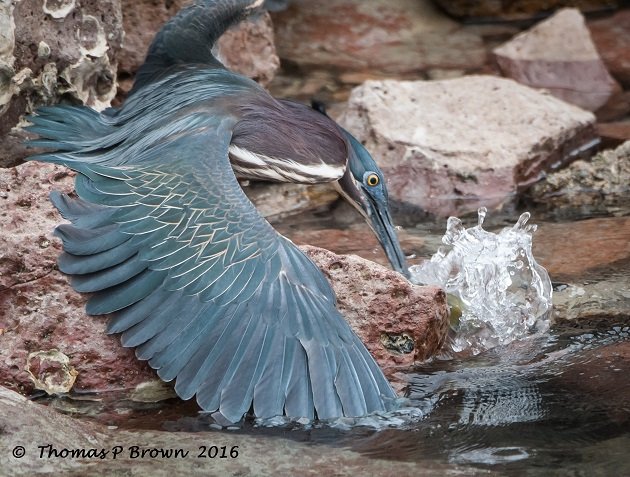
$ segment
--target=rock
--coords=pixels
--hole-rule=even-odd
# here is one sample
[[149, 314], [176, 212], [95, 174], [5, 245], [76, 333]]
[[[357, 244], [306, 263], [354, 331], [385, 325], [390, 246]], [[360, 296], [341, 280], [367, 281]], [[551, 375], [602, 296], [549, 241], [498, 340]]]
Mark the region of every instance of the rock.
[[449, 14], [457, 18], [469, 19], [474, 18], [509, 20], [522, 20], [534, 18], [562, 7], [572, 6], [586, 12], [609, 10], [618, 6], [621, 2], [617, 0], [517, 0], [508, 1], [484, 0], [479, 1], [461, 0], [434, 0], [437, 4]]
[[493, 51], [499, 66], [504, 75], [531, 87], [548, 89], [554, 96], [593, 112], [604, 105], [613, 94], [620, 91], [620, 87], [608, 72], [593, 43], [582, 14], [576, 9], [563, 9], [551, 17], [519, 35]]
[[0, 150], [0, 167], [5, 167], [18, 163], [27, 154], [22, 143], [25, 135], [18, 129], [24, 114], [41, 105], [57, 103], [61, 100], [87, 104], [99, 110], [108, 106], [116, 93], [116, 54], [121, 50], [123, 34], [120, 0], [88, 0], [78, 3], [73, 0], [58, 1], [23, 0], [18, 2], [1, 2], [0, 7], [0, 103], [0, 141], [3, 146]]
[[[431, 461], [420, 464], [375, 456], [368, 458], [362, 453], [347, 446], [330, 446], [322, 453], [322, 447], [299, 439], [273, 437], [274, 431], [266, 433], [263, 429], [249, 434], [238, 432], [211, 432], [207, 423], [199, 428], [199, 432], [177, 432], [113, 429], [89, 420], [73, 418], [59, 413], [48, 407], [34, 403], [7, 389], [0, 387], [0, 427], [3, 431], [3, 437], [0, 441], [0, 467], [11, 470], [5, 475], [18, 476], [53, 475], [113, 475], [169, 477], [175, 475], [200, 476], [217, 475], [242, 476], [253, 475], [264, 477], [283, 475], [325, 476], [332, 475], [343, 477], [362, 475], [393, 475], [400, 477], [444, 475], [452, 465]], [[69, 456], [71, 450], [80, 451], [107, 452], [103, 457]], [[160, 449], [180, 449], [187, 454], [168, 458], [159, 454]], [[225, 446], [226, 458], [208, 458], [210, 446], [216, 446], [219, 451]], [[133, 457], [133, 445], [140, 452], [144, 449], [156, 449], [158, 454]], [[24, 446], [24, 457], [14, 458], [13, 450], [18, 445]], [[58, 452], [68, 449], [65, 457], [47, 457], [52, 448]], [[457, 470], [469, 474], [474, 473], [473, 469], [459, 464]], [[114, 459], [113, 452], [116, 445], [121, 452]], [[308, 432], [318, 434], [316, 429]]]
[[600, 213], [623, 213], [630, 205], [630, 140], [614, 150], [603, 151], [595, 156], [589, 161], [581, 160], [576, 161], [566, 168], [550, 174], [530, 189], [527, 194], [527, 200], [540, 209], [548, 211], [559, 217], [591, 216]]
[[[132, 397], [156, 379], [155, 374], [145, 363], [135, 359], [133, 350], [123, 348], [116, 336], [105, 335], [105, 318], [87, 316], [84, 311], [85, 297], [71, 289], [67, 279], [56, 269], [56, 259], [61, 249], [59, 241], [51, 232], [61, 219], [48, 200], [50, 190], [72, 191], [72, 175], [60, 166], [29, 162], [14, 168], [0, 170], [0, 256], [0, 384], [28, 395], [36, 389], [26, 364], [32, 362], [34, 356], [63, 355], [69, 357], [68, 372], [56, 368], [31, 365], [31, 374], [41, 375], [44, 380], [48, 371], [53, 383], [64, 382], [76, 371], [76, 381], [66, 387], [75, 393], [119, 391], [127, 391]], [[406, 363], [429, 356], [441, 343], [440, 332], [446, 312], [443, 292], [434, 288], [421, 289], [408, 284], [400, 275], [358, 258], [338, 256], [328, 252], [309, 249], [317, 264], [326, 266], [334, 288], [339, 287], [341, 311], [349, 315], [349, 320], [361, 335], [375, 341], [367, 344], [372, 349], [381, 349], [375, 354], [383, 366]], [[408, 334], [415, 342], [413, 352], [407, 355], [392, 353], [382, 347], [380, 336], [388, 332], [394, 342], [397, 334]], [[374, 322], [366, 335], [366, 318], [374, 320], [379, 316], [386, 317]]]
[[279, 56], [283, 59], [303, 67], [321, 66], [325, 69], [338, 68], [342, 70], [377, 71], [394, 74], [419, 71], [434, 67], [473, 70], [482, 66], [486, 56], [480, 37], [462, 30], [460, 26], [437, 11], [429, 0], [376, 0], [368, 2], [361, 0], [327, 0], [316, 2], [302, 0], [291, 3], [288, 9], [272, 15], [274, 25]]
[[630, 88], [630, 10], [622, 10], [608, 18], [593, 20], [588, 22], [588, 26], [595, 44], [606, 66], [612, 75], [618, 81], [626, 88]]
[[[600, 271], [613, 269], [616, 264], [630, 263], [630, 217], [615, 217], [613, 218], [593, 218], [579, 221], [543, 224], [538, 228], [534, 245], [534, 255], [543, 267], [547, 269], [553, 281], [567, 281], [572, 283], [580, 279], [594, 279]], [[571, 245], [567, 246], [568, 239]]]
[[313, 185], [281, 183], [256, 183], [252, 182], [242, 188], [248, 197], [256, 206], [260, 213], [272, 222], [280, 221], [288, 216], [303, 212], [323, 209], [327, 208], [340, 197], [331, 184], [317, 184]]
[[518, 193], [534, 183], [544, 171], [573, 159], [577, 153], [597, 144], [593, 115], [548, 95], [506, 79], [487, 76], [469, 76], [441, 81], [369, 81], [353, 90], [347, 109], [339, 121], [362, 141], [378, 162], [388, 180], [389, 199], [415, 216], [415, 223], [423, 210], [441, 216], [458, 215], [474, 211], [482, 205], [489, 208], [509, 205]]
[[596, 130], [602, 141], [602, 147], [607, 148], [615, 148], [628, 141], [630, 141], [630, 122], [626, 121], [617, 121], [619, 122], [601, 123], [596, 124]]
[[[345, 229], [314, 229], [293, 226], [289, 223], [278, 223], [276, 228], [298, 245], [311, 245], [325, 249], [341, 255], [352, 254], [377, 263], [389, 269], [391, 265], [374, 233], [366, 223], [357, 223]], [[407, 256], [413, 256], [418, 257], [407, 261], [407, 266], [424, 259], [419, 258], [420, 252], [426, 244], [424, 238], [408, 232], [400, 228], [397, 232], [402, 249]], [[361, 220], [354, 208], [349, 212], [353, 213], [353, 221]], [[337, 216], [337, 208], [334, 215]]]
[[85, 297], [71, 289], [67, 279], [56, 269], [56, 259], [61, 250], [60, 241], [52, 236], [52, 229], [62, 220], [48, 200], [48, 194], [52, 189], [70, 192], [73, 188], [71, 176], [64, 167], [30, 162], [11, 169], [0, 169], [0, 228], [4, 231], [0, 236], [0, 342], [0, 384], [29, 395], [36, 388], [26, 369], [30, 353], [57, 351], [67, 356], [78, 374], [72, 388], [74, 392], [102, 391], [134, 388], [141, 383], [155, 379], [155, 373], [143, 362], [136, 361], [133, 350], [121, 348], [118, 337], [105, 335], [105, 318], [87, 316], [84, 311]]
[[599, 281], [585, 280], [585, 282], [564, 284], [556, 288], [553, 295], [552, 320], [556, 329], [590, 330], [595, 329], [606, 329], [621, 324], [628, 327], [628, 318], [630, 314], [630, 279], [626, 276], [620, 275], [613, 278], [603, 279]]
[[440, 287], [412, 285], [402, 275], [367, 260], [353, 255], [341, 256], [324, 249], [308, 246], [301, 246], [307, 255], [322, 269], [334, 288], [338, 302], [338, 308], [353, 329], [366, 345], [381, 367], [386, 369], [398, 366], [408, 366], [417, 361], [422, 361], [434, 355], [444, 343], [448, 329], [448, 311], [445, 292]]
[[[263, 85], [268, 85], [280, 65], [275, 50], [272, 25], [269, 15], [265, 14], [257, 18], [251, 18], [234, 27], [224, 34], [219, 41], [219, 56], [227, 67], [256, 80]], [[155, 34], [163, 24], [183, 7], [191, 3], [191, 0], [122, 0], [125, 35], [124, 49], [119, 53], [119, 72], [121, 81], [118, 101], [122, 99], [131, 88], [136, 71], [143, 62], [150, 44]]]

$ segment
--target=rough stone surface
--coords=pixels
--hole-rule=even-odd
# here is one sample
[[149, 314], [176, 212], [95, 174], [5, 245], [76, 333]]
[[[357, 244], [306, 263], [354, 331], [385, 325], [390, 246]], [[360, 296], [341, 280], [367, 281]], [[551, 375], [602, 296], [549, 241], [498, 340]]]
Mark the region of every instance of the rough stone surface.
[[552, 315], [554, 326], [558, 328], [589, 329], [598, 328], [602, 329], [621, 324], [628, 326], [630, 322], [630, 279], [626, 276], [621, 275], [616, 277], [605, 279], [595, 282], [590, 280], [586, 283], [580, 283], [568, 284], [559, 290], [554, 291]]
[[[124, 48], [118, 56], [120, 80], [119, 99], [125, 96], [131, 87], [137, 70], [144, 60], [149, 46], [155, 34], [165, 22], [183, 7], [190, 4], [192, 0], [122, 0], [125, 35]], [[250, 19], [229, 30], [219, 41], [219, 55], [228, 68], [254, 79], [265, 86], [270, 82], [279, 66], [279, 60], [275, 51], [271, 21], [269, 15], [265, 14], [257, 18]]]
[[445, 81], [369, 81], [353, 90], [347, 109], [339, 121], [362, 141], [379, 163], [387, 179], [390, 199], [411, 209], [443, 216], [456, 215], [474, 211], [480, 206], [497, 207], [510, 203], [516, 195], [537, 180], [543, 171], [573, 159], [576, 153], [597, 143], [592, 114], [555, 98], [507, 79], [485, 76], [470, 76]]
[[72, 191], [72, 181], [65, 169], [59, 166], [27, 163], [18, 167], [0, 170], [0, 384], [27, 394], [33, 392], [35, 387], [26, 370], [29, 353], [56, 349], [70, 358], [70, 363], [78, 372], [73, 390], [78, 392], [120, 389], [132, 389], [140, 383], [155, 379], [155, 374], [147, 365], [136, 360], [132, 350], [122, 348], [117, 337], [105, 335], [106, 319], [87, 316], [84, 311], [85, 297], [71, 289], [67, 279], [56, 268], [56, 258], [61, 250], [60, 241], [53, 237], [51, 231], [62, 220], [47, 199], [51, 190]]
[[252, 183], [242, 188], [251, 201], [255, 203], [259, 212], [269, 220], [273, 222], [298, 213], [327, 208], [340, 197], [331, 184], [317, 184], [313, 185], [280, 183]]
[[98, 110], [108, 106], [116, 91], [116, 53], [121, 50], [123, 37], [122, 18], [119, 0], [51, 1], [24, 0], [17, 2], [4, 1], [0, 5], [0, 113], [0, 168], [19, 162], [26, 155], [22, 142], [25, 135], [16, 128], [25, 113], [40, 105], [56, 103], [61, 100], [88, 104]]
[[556, 97], [586, 109], [594, 111], [603, 106], [614, 93], [620, 91], [620, 87], [610, 75], [596, 49], [582, 15], [577, 9], [563, 9], [548, 19], [538, 24], [531, 29], [518, 35], [508, 42], [492, 51], [504, 75], [531, 87], [547, 89]]
[[[553, 281], [564, 281], [573, 282], [579, 279], [593, 279], [600, 273], [606, 270], [621, 269], [624, 263], [630, 263], [630, 217], [617, 217], [613, 218], [593, 218], [578, 221], [542, 224], [539, 228], [534, 243], [534, 254], [541, 265], [546, 268]], [[569, 239], [571, 246], [566, 246]]]
[[616, 7], [622, 2], [615, 0], [517, 0], [507, 1], [485, 0], [435, 0], [438, 5], [450, 14], [458, 18], [496, 18], [506, 20], [520, 20], [533, 18], [545, 13], [550, 12], [562, 7], [574, 7], [586, 12], [604, 10]]
[[[17, 476], [52, 475], [84, 476], [88, 475], [109, 476], [141, 476], [169, 477], [176, 475], [199, 476], [268, 476], [289, 475], [354, 477], [360, 475], [370, 475], [402, 477], [444, 475], [454, 466], [431, 461], [421, 463], [398, 461], [375, 456], [367, 456], [344, 446], [324, 446], [287, 437], [269, 435], [259, 432], [253, 435], [228, 431], [218, 432], [203, 427], [199, 432], [135, 431], [115, 429], [86, 420], [81, 420], [60, 414], [52, 409], [32, 402], [6, 388], [0, 387], [0, 427], [3, 433], [0, 442], [0, 466], [4, 475]], [[50, 444], [57, 449], [104, 449], [110, 452], [103, 458], [39, 458], [39, 446]], [[181, 449], [189, 453], [188, 457], [174, 458], [130, 458], [130, 446], [137, 446], [141, 449]], [[226, 446], [228, 454], [237, 445], [238, 458], [198, 458], [202, 445], [207, 451], [210, 446]], [[16, 445], [22, 445], [25, 451], [24, 458], [13, 458], [12, 451]], [[469, 475], [474, 473], [473, 469], [457, 464], [457, 471]], [[120, 445], [124, 451], [113, 460], [112, 449]]]
[[[50, 234], [61, 219], [47, 199], [50, 190], [72, 191], [72, 176], [63, 167], [36, 163], [27, 163], [17, 167], [0, 170], [0, 324], [0, 384], [27, 394], [33, 392], [34, 384], [26, 369], [29, 353], [56, 349], [70, 359], [70, 364], [78, 373], [73, 388], [73, 392], [131, 390], [155, 379], [155, 374], [146, 364], [135, 359], [133, 350], [122, 348], [117, 337], [104, 334], [106, 319], [99, 317], [90, 317], [84, 314], [85, 297], [71, 289], [66, 278], [56, 269], [56, 259], [60, 251], [60, 242]], [[367, 344], [374, 353], [383, 367], [406, 363], [427, 357], [438, 348], [443, 338], [440, 334], [445, 322], [440, 321], [446, 316], [444, 294], [439, 289], [414, 287], [399, 275], [373, 263], [358, 258], [338, 256], [328, 252], [309, 249], [316, 263], [327, 270], [334, 288], [340, 293], [340, 309], [361, 337], [376, 341]], [[381, 332], [409, 334], [416, 343], [413, 354], [405, 355], [384, 351], [380, 337]], [[368, 320], [374, 320], [375, 325], [371, 325], [366, 329]]]
[[584, 213], [590, 215], [597, 213], [615, 213], [619, 211], [627, 210], [630, 205], [630, 140], [615, 149], [604, 151], [593, 157], [590, 161], [580, 160], [574, 162], [566, 168], [548, 175], [540, 182], [534, 185], [527, 193], [527, 199], [540, 208], [551, 212], [560, 217], [570, 217]]
[[327, 0], [315, 2], [304, 0], [292, 2], [288, 9], [273, 15], [274, 26], [278, 51], [281, 58], [302, 66], [311, 67], [321, 66], [328, 70], [331, 66], [349, 70], [377, 70], [388, 73], [402, 73], [420, 71], [431, 67], [454, 68], [469, 70], [482, 67], [486, 56], [480, 37], [465, 31], [459, 25], [436, 10], [429, 0]]
[[613, 77], [622, 84], [625, 88], [630, 88], [630, 10], [621, 10], [611, 17], [603, 19], [592, 20], [588, 24], [594, 42], [603, 60]]
[[[87, 104], [99, 110], [111, 105], [118, 90], [117, 105], [131, 87], [136, 70], [144, 59], [149, 43], [161, 25], [190, 0], [160, 0], [130, 1], [112, 0], [86, 0], [79, 2], [72, 0], [23, 0], [16, 2], [0, 2], [0, 142], [0, 167], [9, 167], [22, 161], [29, 153], [22, 144], [26, 136], [19, 128], [23, 115], [42, 105], [63, 102]], [[228, 67], [255, 79], [264, 85], [270, 81], [279, 65], [273, 42], [273, 32], [269, 15], [265, 14], [242, 23], [229, 31], [219, 41], [218, 53]]]
[[[339, 310], [383, 368], [411, 365], [416, 361], [422, 361], [434, 355], [440, 348], [445, 340], [448, 327], [448, 311], [445, 292], [441, 288], [429, 286], [425, 287], [413, 285], [399, 274], [365, 259], [353, 255], [341, 256], [324, 249], [308, 246], [301, 247], [317, 265], [322, 269], [332, 284], [337, 296]], [[397, 343], [403, 347], [397, 349]]]

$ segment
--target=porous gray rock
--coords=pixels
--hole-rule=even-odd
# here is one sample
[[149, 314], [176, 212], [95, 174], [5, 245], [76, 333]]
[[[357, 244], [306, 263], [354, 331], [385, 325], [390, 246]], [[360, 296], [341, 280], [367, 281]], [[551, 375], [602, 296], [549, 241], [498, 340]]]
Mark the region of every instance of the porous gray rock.
[[122, 47], [123, 30], [120, 0], [86, 0], [78, 3], [74, 0], [58, 1], [23, 0], [18, 2], [1, 2], [0, 8], [0, 103], [0, 168], [18, 163], [27, 153], [22, 143], [25, 136], [19, 128], [24, 115], [38, 106], [62, 101], [87, 104], [99, 110], [107, 107], [116, 93], [116, 56]]
[[579, 153], [597, 144], [593, 114], [511, 80], [489, 76], [469, 76], [461, 78], [439, 81], [368, 81], [353, 90], [346, 110], [339, 121], [362, 142], [377, 160], [387, 179], [390, 198], [398, 208], [403, 207], [417, 219], [423, 211], [442, 216], [463, 214], [474, 211], [481, 206], [492, 208], [510, 205], [519, 193], [538, 180], [543, 172], [575, 159]]
[[560, 217], [571, 217], [583, 215], [591, 216], [597, 213], [609, 214], [622, 213], [630, 207], [630, 140], [615, 149], [603, 151], [589, 160], [579, 160], [572, 163], [567, 168], [548, 174], [527, 192], [527, 199], [541, 209]]
[[588, 110], [595, 111], [607, 103], [610, 97], [622, 89], [609, 73], [594, 44], [582, 14], [576, 9], [562, 9], [552, 16], [492, 51], [504, 75], [528, 86], [549, 90], [554, 96]]

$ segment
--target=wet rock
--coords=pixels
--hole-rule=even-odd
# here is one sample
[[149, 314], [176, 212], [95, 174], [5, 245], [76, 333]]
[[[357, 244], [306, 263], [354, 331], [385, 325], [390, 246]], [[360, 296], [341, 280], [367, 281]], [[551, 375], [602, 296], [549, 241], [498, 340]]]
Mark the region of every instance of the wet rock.
[[622, 121], [617, 122], [603, 123], [597, 123], [596, 129], [601, 138], [603, 147], [608, 148], [615, 148], [628, 141], [630, 141], [630, 122]]
[[589, 161], [581, 160], [576, 161], [566, 168], [548, 175], [540, 182], [534, 185], [527, 193], [527, 199], [542, 210], [547, 210], [559, 217], [570, 217], [578, 215], [591, 216], [596, 213], [622, 213], [630, 207], [630, 140], [614, 150], [603, 151], [595, 156]]
[[337, 296], [339, 310], [376, 359], [381, 367], [386, 369], [402, 365], [406, 366], [433, 356], [440, 348], [444, 342], [448, 328], [448, 311], [445, 292], [439, 287], [413, 285], [399, 274], [367, 260], [353, 255], [341, 256], [326, 250], [308, 246], [301, 247], [323, 271], [331, 283]]
[[[125, 33], [124, 49], [118, 56], [120, 80], [120, 88], [118, 100], [122, 99], [131, 88], [136, 71], [143, 62], [150, 44], [155, 34], [163, 24], [183, 7], [190, 4], [192, 0], [143, 0], [139, 1], [129, 0], [122, 0], [123, 18]], [[275, 51], [271, 21], [269, 15], [265, 14], [257, 18], [252, 18], [232, 28], [220, 39], [218, 53], [228, 68], [254, 79], [265, 86], [270, 82], [279, 66], [279, 60]]]
[[339, 121], [361, 140], [379, 163], [387, 179], [390, 200], [417, 218], [422, 211], [442, 216], [459, 215], [474, 211], [481, 206], [492, 208], [510, 204], [518, 193], [536, 181], [543, 171], [574, 159], [577, 154], [597, 143], [593, 115], [548, 95], [506, 79], [487, 76], [470, 76], [446, 81], [368, 81], [353, 91], [346, 111]]
[[[564, 281], [573, 282], [579, 279], [594, 279], [598, 273], [606, 274], [606, 270], [613, 270], [616, 264], [630, 263], [630, 217], [617, 217], [613, 218], [594, 218], [578, 221], [555, 223], [548, 223], [540, 225], [534, 243], [534, 253], [537, 259], [548, 271], [552, 281]], [[566, 245], [570, 240], [570, 246]]]
[[593, 20], [587, 23], [591, 32], [592, 38], [603, 60], [613, 77], [622, 84], [625, 88], [630, 88], [630, 10], [621, 10], [609, 18]]
[[[551, 383], [555, 390], [559, 387], [569, 390], [569, 395], [577, 397], [576, 404], [583, 405], [585, 409], [600, 409], [601, 413], [605, 412], [606, 417], [622, 429], [630, 424], [630, 414], [627, 409], [629, 403], [630, 389], [630, 380], [625, 378], [630, 370], [630, 341], [626, 341], [608, 344], [591, 350], [586, 350], [581, 353], [579, 362], [565, 368], [563, 372], [552, 378]], [[630, 330], [625, 326], [625, 337], [627, 338]], [[611, 339], [616, 331], [612, 330]], [[600, 419], [605, 422], [603, 414]]]
[[[326, 446], [324, 453], [321, 446], [291, 438], [275, 437], [259, 432], [254, 435], [230, 432], [214, 432], [208, 427], [198, 429], [204, 432], [176, 432], [111, 429], [104, 425], [63, 415], [50, 408], [34, 403], [7, 389], [0, 387], [0, 427], [3, 431], [3, 437], [0, 441], [0, 467], [10, 469], [9, 476], [57, 475], [116, 475], [169, 477], [175, 475], [201, 476], [216, 475], [254, 475], [262, 477], [285, 475], [321, 476], [394, 475], [398, 477], [444, 475], [449, 465], [437, 463], [423, 463], [421, 468], [414, 462], [405, 462], [365, 455], [344, 446]], [[103, 458], [93, 457], [40, 458], [40, 446], [52, 445], [57, 451], [78, 449], [107, 451]], [[132, 445], [141, 449], [180, 449], [188, 453], [183, 457], [131, 457]], [[226, 458], [198, 457], [203, 446], [207, 453], [209, 446], [226, 447]], [[14, 458], [12, 452], [16, 445], [24, 446], [24, 458]], [[114, 446], [120, 446], [122, 452], [113, 459], [112, 454]], [[459, 465], [457, 469], [470, 474], [472, 470]], [[227, 458], [233, 449], [235, 457]], [[44, 455], [48, 457], [48, 448], [44, 448]]]
[[434, 67], [473, 70], [482, 66], [486, 56], [480, 37], [462, 30], [460, 26], [440, 13], [428, 0], [376, 0], [368, 2], [361, 0], [327, 0], [318, 2], [302, 1], [291, 2], [289, 8], [273, 15], [274, 26], [279, 56], [283, 59], [303, 67], [325, 66], [328, 70], [331, 66], [346, 70], [379, 71], [389, 73], [415, 72]]
[[329, 184], [318, 184], [312, 185], [298, 184], [248, 183], [243, 189], [245, 193], [256, 206], [260, 213], [272, 222], [279, 221], [288, 216], [307, 211], [314, 211], [327, 208], [339, 198], [338, 192]]
[[[350, 254], [357, 255], [365, 259], [379, 264], [389, 269], [391, 265], [374, 233], [367, 224], [359, 223], [344, 229], [312, 229], [300, 227], [292, 228], [289, 221], [285, 223], [278, 223], [277, 227], [281, 233], [299, 245], [311, 245], [329, 250], [339, 255]], [[407, 265], [411, 265], [421, 260], [420, 255], [425, 243], [423, 238], [400, 229], [397, 233], [402, 249], [407, 256], [415, 256], [407, 261]], [[353, 214], [352, 220], [356, 221], [358, 217], [354, 208], [349, 212]], [[336, 216], [338, 209], [334, 209]]]
[[18, 2], [1, 2], [0, 10], [0, 141], [3, 146], [0, 150], [0, 167], [6, 167], [20, 161], [26, 154], [22, 141], [24, 136], [19, 127], [24, 114], [41, 105], [57, 103], [61, 100], [87, 104], [97, 109], [103, 109], [109, 105], [116, 92], [116, 55], [122, 47], [122, 17], [119, 0], [55, 1], [23, 0]]
[[591, 280], [560, 285], [554, 292], [553, 301], [552, 318], [555, 328], [586, 330], [607, 328], [620, 324], [626, 326], [630, 325], [630, 278], [621, 275], [602, 279], [596, 282]]
[[604, 11], [617, 7], [621, 2], [617, 0], [522, 0], [505, 1], [485, 0], [478, 1], [462, 0], [434, 0], [440, 7], [454, 17], [467, 19], [476, 18], [510, 20], [521, 20], [534, 18], [562, 7], [575, 7], [585, 12]]
[[608, 72], [594, 45], [582, 15], [577, 9], [563, 9], [548, 19], [538, 24], [529, 30], [518, 35], [512, 40], [493, 50], [494, 55], [503, 74], [521, 83], [532, 87], [545, 89], [555, 96], [568, 102], [589, 110], [594, 111], [604, 105], [613, 94], [620, 91], [620, 87]]
[[[72, 175], [60, 166], [30, 162], [13, 168], [0, 170], [0, 271], [0, 384], [26, 394], [32, 393], [36, 388], [29, 374], [28, 363], [32, 361], [32, 353], [58, 351], [69, 358], [68, 366], [76, 370], [76, 381], [70, 386], [75, 393], [127, 390], [133, 396], [155, 379], [155, 373], [145, 363], [135, 359], [134, 352], [121, 346], [117, 337], [104, 334], [106, 318], [87, 316], [84, 311], [85, 297], [71, 289], [67, 279], [56, 269], [56, 259], [61, 249], [59, 241], [51, 232], [61, 219], [48, 200], [50, 190], [73, 191]], [[364, 330], [365, 320], [380, 317], [381, 330], [361, 335], [371, 340], [384, 366], [427, 358], [440, 344], [441, 317], [446, 313], [443, 293], [437, 289], [421, 289], [410, 285], [400, 275], [361, 259], [311, 251], [316, 261], [331, 267], [329, 273], [334, 287], [340, 286], [342, 313], [348, 313], [350, 322], [356, 322], [359, 334]], [[390, 344], [395, 349], [398, 334], [406, 334], [416, 340], [412, 354], [391, 355], [381, 347], [381, 333], [391, 333]], [[331, 260], [340, 265], [343, 269], [332, 272]], [[36, 374], [33, 366], [30, 374]]]

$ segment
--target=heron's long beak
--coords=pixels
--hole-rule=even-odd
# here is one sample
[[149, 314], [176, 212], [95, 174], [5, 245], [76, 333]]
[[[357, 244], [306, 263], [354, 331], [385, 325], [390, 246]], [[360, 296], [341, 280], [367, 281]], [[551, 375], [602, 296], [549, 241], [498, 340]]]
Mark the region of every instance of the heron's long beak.
[[393, 224], [387, 204], [378, 202], [364, 192], [364, 202], [367, 206], [365, 211], [369, 224], [373, 230], [385, 252], [394, 270], [409, 278], [409, 272], [406, 263], [406, 259], [399, 242], [395, 228]]

